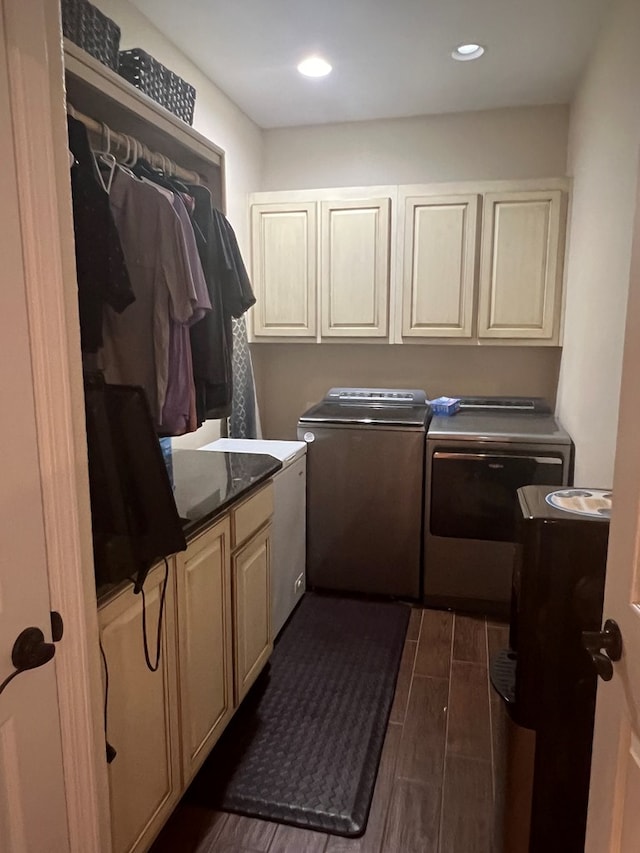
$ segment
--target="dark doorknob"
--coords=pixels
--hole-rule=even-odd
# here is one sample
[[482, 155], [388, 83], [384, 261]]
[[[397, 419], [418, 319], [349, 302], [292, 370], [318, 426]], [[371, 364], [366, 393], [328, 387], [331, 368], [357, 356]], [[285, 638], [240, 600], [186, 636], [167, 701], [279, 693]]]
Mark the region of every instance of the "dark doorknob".
[[605, 622], [602, 631], [582, 631], [582, 644], [590, 656], [598, 675], [605, 681], [611, 680], [613, 676], [613, 666], [612, 661], [620, 661], [622, 654], [622, 638], [618, 624], [614, 620], [610, 619]]
[[55, 656], [55, 644], [45, 642], [43, 631], [35, 627], [28, 627], [21, 632], [14, 643], [11, 656], [15, 669], [0, 685], [0, 694], [15, 677], [22, 672], [42, 666], [50, 661]]

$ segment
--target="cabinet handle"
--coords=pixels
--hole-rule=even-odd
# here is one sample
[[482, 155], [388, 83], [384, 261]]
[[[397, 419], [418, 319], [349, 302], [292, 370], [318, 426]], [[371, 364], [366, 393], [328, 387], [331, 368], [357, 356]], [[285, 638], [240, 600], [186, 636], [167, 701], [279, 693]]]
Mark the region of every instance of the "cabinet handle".
[[559, 465], [563, 465], [563, 459], [558, 457], [545, 457], [530, 455], [518, 455], [495, 453], [467, 453], [454, 451], [448, 452], [437, 451], [433, 453], [434, 459], [443, 460], [474, 461], [480, 461], [497, 460], [502, 462], [515, 461], [532, 461], [538, 464]]

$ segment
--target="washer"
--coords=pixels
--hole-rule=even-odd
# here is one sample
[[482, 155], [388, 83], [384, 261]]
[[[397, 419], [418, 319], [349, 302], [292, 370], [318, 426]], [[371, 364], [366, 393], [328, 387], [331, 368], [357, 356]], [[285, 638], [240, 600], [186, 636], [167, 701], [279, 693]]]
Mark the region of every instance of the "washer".
[[418, 599], [421, 592], [421, 562], [425, 436], [429, 413], [425, 392], [421, 390], [366, 388], [332, 388], [322, 401], [303, 414], [298, 422], [298, 438], [307, 442], [307, 575], [309, 585], [315, 588]]
[[268, 454], [282, 461], [283, 467], [274, 477], [274, 509], [271, 540], [271, 625], [274, 638], [280, 631], [306, 590], [305, 552], [306, 455], [307, 446], [304, 442], [290, 441], [239, 439], [221, 439], [200, 448], [206, 451]]
[[536, 484], [562, 486], [572, 482], [573, 445], [570, 437], [553, 416], [548, 403], [540, 398], [503, 397], [493, 398], [462, 398], [460, 411], [456, 415], [433, 417], [426, 440], [424, 552], [424, 600], [429, 606], [455, 608], [505, 616], [509, 610], [512, 569], [515, 551], [516, 490], [522, 486]]

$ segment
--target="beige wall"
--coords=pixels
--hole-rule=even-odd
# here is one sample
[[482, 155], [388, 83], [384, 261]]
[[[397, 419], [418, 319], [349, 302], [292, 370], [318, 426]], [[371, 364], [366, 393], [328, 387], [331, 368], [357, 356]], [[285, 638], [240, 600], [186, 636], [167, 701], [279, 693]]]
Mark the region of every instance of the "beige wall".
[[621, 0], [615, 5], [590, 61], [571, 112], [568, 170], [574, 177], [573, 207], [570, 227], [565, 334], [557, 406], [559, 416], [576, 441], [576, 484], [608, 487], [612, 486], [624, 329], [629, 276], [636, 180], [640, 145], [640, 57], [636, 43], [640, 28], [640, 3], [636, 0]]
[[560, 359], [560, 350], [556, 348], [514, 348], [406, 345], [401, 346], [334, 344], [254, 344], [253, 348], [255, 369], [265, 437], [295, 438], [297, 417], [309, 406], [320, 399], [331, 385], [364, 386], [375, 384], [385, 387], [423, 388], [431, 398], [443, 394], [532, 394], [554, 399]]
[[507, 109], [306, 127], [276, 129], [264, 131], [265, 154], [262, 190], [270, 190], [444, 181], [549, 177], [565, 175], [569, 107], [559, 106]]
[[247, 258], [249, 249], [248, 228], [247, 195], [261, 186], [263, 145], [262, 132], [227, 96], [170, 42], [151, 22], [126, 0], [95, 0], [94, 4], [117, 22], [122, 31], [121, 50], [140, 46], [196, 88], [194, 127], [226, 152], [227, 215], [235, 230], [242, 250]]
[[[503, 110], [265, 131], [264, 190], [358, 185], [560, 176], [565, 174], [569, 108], [559, 106]], [[254, 344], [252, 348], [265, 437], [293, 437], [298, 416], [310, 402], [318, 401], [331, 385], [422, 387], [431, 395], [460, 393], [539, 394], [555, 400], [560, 354], [559, 349], [435, 346]]]

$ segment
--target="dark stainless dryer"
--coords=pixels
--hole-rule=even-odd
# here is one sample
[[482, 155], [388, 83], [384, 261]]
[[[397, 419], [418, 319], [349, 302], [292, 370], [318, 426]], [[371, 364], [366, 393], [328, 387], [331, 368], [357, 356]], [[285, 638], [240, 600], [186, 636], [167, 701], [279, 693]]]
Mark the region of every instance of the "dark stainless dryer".
[[570, 437], [553, 416], [547, 402], [536, 398], [471, 398], [462, 399], [460, 411], [454, 416], [433, 418], [428, 431], [426, 446], [424, 577], [424, 602], [433, 606], [453, 607], [507, 615], [510, 597], [512, 568], [515, 546], [516, 491], [519, 487], [532, 484], [567, 485], [571, 480], [572, 444]]
[[335, 388], [330, 390], [323, 401], [306, 412], [298, 422], [298, 438], [307, 442], [307, 581], [311, 587], [412, 598], [420, 597], [425, 431], [429, 413], [425, 392], [416, 390]]

